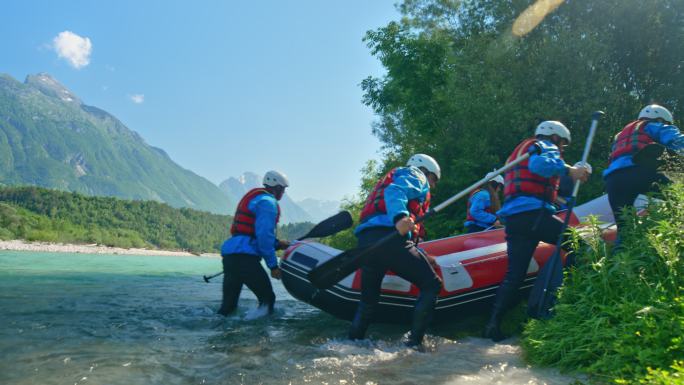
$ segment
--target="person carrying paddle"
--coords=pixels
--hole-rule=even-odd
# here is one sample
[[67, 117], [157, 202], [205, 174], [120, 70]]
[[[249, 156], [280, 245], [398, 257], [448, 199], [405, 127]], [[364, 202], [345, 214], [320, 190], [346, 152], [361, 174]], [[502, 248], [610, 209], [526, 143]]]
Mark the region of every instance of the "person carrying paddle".
[[624, 208], [632, 206], [638, 195], [658, 190], [652, 184], [670, 184], [669, 178], [657, 170], [656, 159], [643, 159], [647, 162], [640, 163], [634, 159], [639, 156], [641, 151], [648, 147], [653, 148], [659, 144], [684, 156], [684, 136], [676, 126], [672, 125], [673, 117], [669, 110], [659, 105], [653, 104], [645, 106], [640, 112], [636, 121], [629, 122], [615, 137], [610, 156], [610, 164], [603, 174], [610, 205], [615, 217], [618, 233], [618, 237], [615, 242], [614, 251], [619, 249], [620, 241], [620, 228], [626, 224], [620, 211]]
[[498, 213], [506, 223], [505, 231], [507, 244], [508, 266], [504, 279], [498, 289], [490, 318], [484, 330], [484, 337], [489, 338], [496, 342], [505, 338], [500, 329], [500, 322], [505, 311], [517, 301], [520, 286], [525, 278], [530, 261], [537, 245], [541, 241], [555, 245], [562, 231], [563, 221], [555, 215], [556, 209], [553, 204], [556, 200], [561, 176], [568, 175], [575, 181], [579, 180], [585, 182], [591, 174], [591, 167], [587, 164], [578, 164], [571, 166], [565, 163], [562, 156], [563, 148], [571, 142], [570, 131], [559, 121], [544, 121], [538, 125], [535, 131], [535, 137], [526, 139], [518, 145], [508, 159], [508, 164], [529, 151], [536, 145], [541, 152], [533, 154], [529, 158], [505, 173], [504, 202], [502, 209]]
[[238, 204], [230, 231], [232, 236], [222, 244], [221, 251], [224, 274], [222, 304], [217, 313], [226, 316], [236, 309], [243, 283], [257, 296], [259, 307], [270, 313], [274, 310], [275, 295], [270, 281], [260, 262], [263, 257], [273, 279], [280, 279], [281, 273], [275, 253], [276, 249], [283, 249], [289, 246], [288, 241], [280, 241], [276, 239], [276, 229], [280, 215], [280, 209], [277, 201], [281, 199], [289, 183], [285, 175], [277, 171], [268, 171], [263, 178], [263, 188], [255, 188], [246, 193]]
[[[468, 233], [480, 232], [492, 227], [500, 227], [501, 224], [496, 213], [500, 208], [500, 202], [499, 193], [502, 189], [505, 181], [501, 175], [497, 175], [481, 188], [475, 190], [471, 193], [467, 203], [467, 216], [464, 225]], [[485, 178], [489, 178], [493, 173], [488, 173]]]
[[414, 223], [415, 218], [422, 216], [429, 209], [430, 199], [430, 188], [434, 187], [441, 175], [440, 167], [432, 157], [424, 154], [416, 154], [409, 159], [406, 167], [397, 167], [386, 174], [376, 185], [368, 197], [360, 217], [360, 223], [355, 230], [359, 248], [369, 247], [392, 232], [399, 232], [403, 237], [384, 244], [378, 251], [366, 257], [362, 265], [361, 286], [361, 298], [348, 335], [351, 340], [363, 339], [371, 322], [379, 300], [383, 278], [388, 270], [409, 281], [418, 287], [420, 291], [414, 309], [412, 325], [407, 345], [414, 347], [420, 346], [433, 313], [436, 298], [441, 288], [441, 281], [432, 267], [435, 263], [434, 258], [428, 256], [418, 249], [412, 241], [416, 241], [424, 236], [423, 224]]

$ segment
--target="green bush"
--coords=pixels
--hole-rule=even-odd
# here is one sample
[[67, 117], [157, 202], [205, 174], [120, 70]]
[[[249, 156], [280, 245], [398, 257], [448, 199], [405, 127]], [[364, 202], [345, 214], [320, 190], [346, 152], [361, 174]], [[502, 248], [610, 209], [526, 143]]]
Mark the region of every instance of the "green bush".
[[58, 241], [58, 235], [54, 232], [46, 230], [29, 230], [26, 235], [25, 239], [29, 241], [52, 242]]
[[[547, 321], [529, 321], [524, 332], [523, 346], [530, 361], [535, 364], [552, 365], [568, 370], [579, 370], [593, 375], [597, 378], [623, 383], [637, 383], [642, 380], [676, 376], [666, 371], [674, 361], [684, 357], [684, 234], [684, 186], [679, 182], [666, 191], [662, 201], [652, 201], [648, 208], [648, 215], [643, 217], [629, 215], [629, 221], [622, 234], [624, 250], [611, 256], [598, 237], [599, 231], [595, 226], [593, 239], [589, 241], [590, 251], [580, 254], [578, 266], [567, 275], [559, 294], [555, 317]], [[681, 378], [681, 365], [675, 367], [677, 375]]]
[[644, 379], [640, 381], [642, 384], [659, 385], [684, 385], [684, 361], [676, 361], [671, 365], [671, 370], [661, 369], [654, 370], [654, 369], [648, 367], [648, 373]]
[[12, 232], [5, 228], [0, 227], [0, 240], [11, 240], [15, 238], [14, 234]]

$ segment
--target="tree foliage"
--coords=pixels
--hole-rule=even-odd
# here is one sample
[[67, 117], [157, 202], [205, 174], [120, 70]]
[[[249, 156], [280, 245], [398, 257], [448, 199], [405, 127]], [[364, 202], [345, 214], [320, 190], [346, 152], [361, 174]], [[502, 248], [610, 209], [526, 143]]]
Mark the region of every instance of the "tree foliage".
[[[221, 215], [185, 208], [178, 209], [155, 201], [135, 201], [104, 197], [93, 197], [36, 187], [0, 187], [0, 239], [25, 239], [31, 241], [41, 241], [75, 243], [93, 243], [127, 248], [136, 247], [185, 250], [196, 253], [205, 252], [218, 253], [222, 242], [230, 236], [229, 227], [232, 222], [232, 216]], [[282, 239], [293, 239], [306, 233], [313, 226], [310, 222], [282, 225], [277, 232]]]
[[[613, 136], [648, 103], [660, 103], [677, 115], [682, 111], [684, 82], [684, 0], [604, 0], [600, 1], [556, 0], [405, 0], [399, 6], [403, 19], [367, 33], [364, 41], [388, 71], [384, 77], [369, 77], [362, 82], [364, 101], [378, 116], [372, 132], [383, 142], [384, 158], [381, 165], [365, 170], [365, 179], [375, 179], [389, 169], [403, 163], [415, 151], [434, 155], [442, 167], [443, 177], [433, 195], [437, 204], [502, 165], [518, 142], [532, 135], [535, 126], [542, 120], [561, 120], [572, 130], [573, 142], [564, 155], [568, 164], [579, 160], [593, 110], [605, 110], [606, 116], [601, 120], [590, 157], [595, 176], [580, 191], [580, 200], [594, 197], [603, 191], [602, 172], [606, 167]], [[586, 263], [573, 273], [562, 294], [556, 317], [551, 321], [529, 323], [524, 342], [532, 362], [584, 370], [597, 376], [597, 381], [672, 383], [681, 381], [682, 371], [682, 259], [682, 185], [677, 186], [669, 192], [667, 204], [651, 207], [652, 217], [633, 222], [625, 253], [618, 258], [607, 258], [603, 243], [596, 241]], [[460, 231], [465, 215], [465, 202], [445, 210], [427, 223], [430, 238], [442, 237]], [[371, 188], [366, 184], [361, 197]]]
[[[567, 1], [546, 15], [537, 26], [524, 36], [517, 36], [511, 26], [532, 2], [517, 0], [458, 1], [454, 0], [406, 0], [399, 6], [404, 18], [366, 34], [365, 41], [387, 70], [386, 76], [363, 79], [364, 102], [373, 108], [378, 117], [372, 131], [383, 143], [385, 156], [379, 174], [402, 163], [414, 152], [433, 154], [443, 168], [443, 177], [434, 194], [437, 203], [466, 187], [494, 168], [500, 167], [517, 143], [530, 135], [541, 120], [560, 120], [571, 128], [574, 141], [564, 155], [569, 163], [579, 160], [593, 110], [604, 110], [607, 114], [600, 123], [590, 160], [594, 168], [594, 178], [582, 189], [580, 199], [592, 197], [602, 192], [601, 172], [605, 168], [612, 138], [646, 103], [659, 102], [676, 113], [681, 109], [684, 85], [684, 29], [680, 26], [684, 13], [684, 0], [657, 0], [650, 2], [635, 0]], [[427, 223], [432, 238], [449, 235], [461, 229], [465, 214], [465, 204], [456, 204]], [[534, 19], [522, 22], [534, 26]]]

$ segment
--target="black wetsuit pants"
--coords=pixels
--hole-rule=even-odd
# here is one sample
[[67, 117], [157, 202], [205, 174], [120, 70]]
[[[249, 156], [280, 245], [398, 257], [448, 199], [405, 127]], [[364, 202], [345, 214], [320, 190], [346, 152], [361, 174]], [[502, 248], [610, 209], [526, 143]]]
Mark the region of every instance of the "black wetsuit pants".
[[517, 303], [519, 299], [519, 289], [525, 278], [532, 257], [540, 241], [555, 245], [562, 231], [563, 221], [558, 217], [546, 210], [539, 209], [516, 214], [506, 217], [505, 231], [506, 235], [508, 259], [508, 267], [504, 278], [497, 291], [490, 321], [498, 325], [505, 311]]
[[218, 312], [219, 314], [226, 315], [234, 311], [237, 307], [238, 301], [243, 284], [247, 286], [256, 296], [259, 302], [259, 306], [269, 306], [269, 311], [273, 311], [273, 307], [275, 302], [275, 295], [269, 277], [260, 262], [262, 257], [248, 254], [227, 254], [222, 257], [224, 274], [223, 287], [223, 296], [222, 305]]
[[622, 217], [622, 212], [623, 208], [633, 206], [638, 195], [650, 192], [656, 192], [660, 189], [653, 183], [657, 183], [662, 185], [671, 183], [671, 180], [661, 173], [651, 168], [642, 167], [637, 165], [637, 166], [620, 169], [613, 172], [606, 177], [605, 181], [609, 202], [615, 218], [618, 231], [618, 240], [616, 240], [616, 248], [620, 243], [619, 236], [620, 228], [625, 225], [625, 221]]
[[[436, 299], [441, 287], [441, 281], [427, 260], [423, 257], [416, 257], [405, 248], [406, 240], [398, 237], [395, 241], [387, 243], [381, 250], [369, 256], [362, 267], [362, 275], [361, 279], [362, 287], [361, 299], [354, 317], [349, 334], [349, 339], [363, 339], [367, 329], [377, 309], [381, 291], [382, 280], [388, 270], [409, 281], [420, 289], [420, 293], [415, 304], [409, 341], [410, 346], [420, 344], [432, 318]], [[395, 228], [377, 227], [366, 229], [357, 235], [359, 247], [367, 247], [389, 234], [396, 231]]]

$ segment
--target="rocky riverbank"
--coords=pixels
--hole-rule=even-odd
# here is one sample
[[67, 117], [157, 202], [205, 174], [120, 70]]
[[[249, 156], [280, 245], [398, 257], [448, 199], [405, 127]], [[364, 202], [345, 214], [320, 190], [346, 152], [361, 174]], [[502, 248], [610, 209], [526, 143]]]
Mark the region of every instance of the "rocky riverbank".
[[0, 250], [30, 251], [33, 252], [56, 252], [73, 253], [96, 254], [115, 254], [138, 255], [155, 255], [178, 256], [213, 257], [221, 257], [217, 254], [211, 254], [207, 253], [198, 255], [185, 251], [179, 251], [152, 249], [133, 248], [128, 249], [95, 244], [69, 244], [42, 242], [28, 242], [21, 240], [4, 240], [0, 242]]

